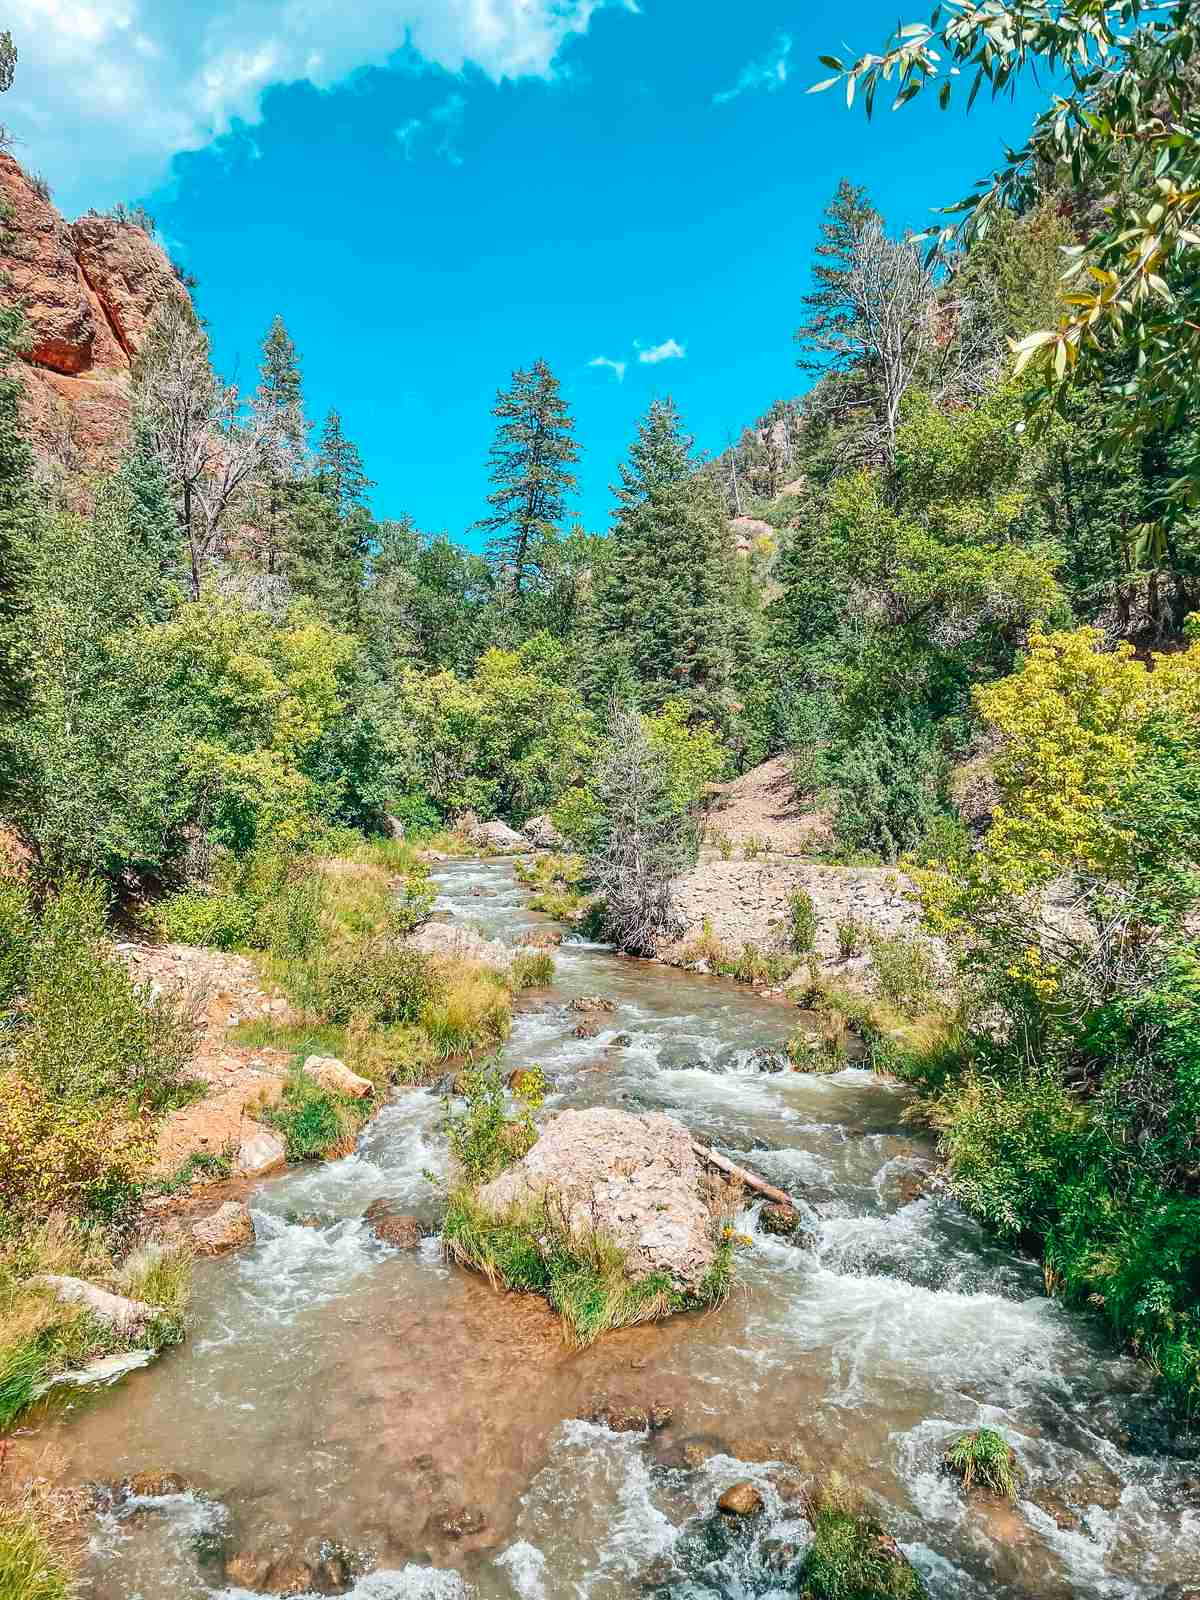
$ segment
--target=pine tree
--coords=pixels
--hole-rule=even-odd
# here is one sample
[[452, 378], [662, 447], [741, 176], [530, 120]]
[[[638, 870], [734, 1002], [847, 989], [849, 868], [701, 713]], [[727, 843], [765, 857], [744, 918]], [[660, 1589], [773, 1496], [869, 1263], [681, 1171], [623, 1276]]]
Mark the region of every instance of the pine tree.
[[285, 537], [287, 504], [293, 487], [304, 469], [307, 426], [303, 412], [302, 379], [297, 351], [281, 317], [276, 316], [263, 342], [260, 369], [260, 394], [280, 413], [280, 425], [274, 448], [266, 465], [266, 504], [267, 570], [274, 574]]
[[514, 371], [510, 389], [498, 392], [493, 414], [499, 424], [489, 455], [489, 478], [495, 489], [487, 498], [494, 512], [476, 525], [489, 532], [488, 557], [502, 573], [513, 596], [519, 596], [527, 584], [541, 582], [544, 548], [556, 539], [558, 526], [567, 514], [566, 500], [579, 486], [570, 469], [580, 456], [573, 437], [574, 425], [557, 380], [547, 363], [539, 359], [528, 369]]
[[166, 586], [173, 583], [181, 588], [187, 583], [186, 557], [177, 515], [173, 502], [169, 480], [144, 422], [135, 417], [133, 436], [117, 475], [129, 495], [128, 521], [132, 544], [151, 559], [164, 580], [163, 588], [154, 605], [154, 615], [161, 617], [170, 609]]
[[869, 200], [866, 189], [842, 178], [826, 211], [815, 253], [819, 259], [812, 269], [813, 290], [802, 299], [807, 315], [795, 334], [795, 340], [808, 353], [797, 358], [800, 370], [821, 375], [827, 370], [829, 353], [842, 353], [852, 333], [854, 317], [847, 301], [847, 287], [859, 232], [866, 222], [881, 219]]
[[723, 497], [711, 474], [696, 467], [674, 403], [669, 400], [654, 401], [642, 422], [614, 490], [617, 502], [612, 549], [595, 606], [595, 661], [588, 684], [594, 699], [609, 690], [632, 688], [643, 707], [655, 708], [673, 694], [688, 693], [701, 709], [712, 711], [727, 686], [730, 663], [728, 644], [731, 561]]
[[322, 490], [331, 500], [339, 516], [346, 519], [356, 507], [361, 508], [373, 483], [366, 475], [358, 448], [343, 432], [341, 418], [336, 409], [331, 409], [323, 425], [316, 463], [316, 479]]

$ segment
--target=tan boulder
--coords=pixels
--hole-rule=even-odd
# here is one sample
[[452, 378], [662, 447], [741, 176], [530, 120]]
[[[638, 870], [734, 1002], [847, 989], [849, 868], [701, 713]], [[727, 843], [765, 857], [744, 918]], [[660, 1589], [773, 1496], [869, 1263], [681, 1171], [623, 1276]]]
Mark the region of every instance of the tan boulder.
[[256, 1236], [253, 1222], [248, 1208], [244, 1203], [232, 1200], [226, 1202], [208, 1216], [193, 1224], [191, 1236], [196, 1248], [205, 1254], [215, 1255], [253, 1244]]
[[117, 1295], [81, 1279], [65, 1275], [43, 1274], [33, 1279], [33, 1283], [49, 1288], [62, 1303], [82, 1306], [88, 1313], [107, 1326], [121, 1339], [133, 1343], [145, 1336], [150, 1325], [160, 1314], [159, 1309], [144, 1302]]
[[764, 1504], [762, 1494], [754, 1484], [747, 1480], [736, 1483], [725, 1490], [718, 1500], [718, 1510], [726, 1514], [742, 1517], [753, 1516], [763, 1512]]
[[600, 1231], [622, 1250], [633, 1281], [662, 1272], [683, 1292], [696, 1289], [715, 1260], [713, 1220], [702, 1196], [702, 1175], [688, 1129], [672, 1118], [659, 1114], [637, 1115], [605, 1108], [564, 1111], [547, 1122], [536, 1143], [522, 1159], [478, 1192], [481, 1207], [497, 1215], [529, 1202], [545, 1201], [569, 1233], [582, 1237]]
[[234, 1165], [236, 1173], [243, 1176], [263, 1176], [282, 1167], [286, 1160], [286, 1148], [282, 1138], [264, 1128], [259, 1128], [245, 1137], [239, 1147]]
[[307, 1057], [303, 1064], [303, 1071], [328, 1090], [353, 1098], [366, 1098], [374, 1094], [374, 1086], [371, 1081], [355, 1073], [337, 1058], [314, 1056]]

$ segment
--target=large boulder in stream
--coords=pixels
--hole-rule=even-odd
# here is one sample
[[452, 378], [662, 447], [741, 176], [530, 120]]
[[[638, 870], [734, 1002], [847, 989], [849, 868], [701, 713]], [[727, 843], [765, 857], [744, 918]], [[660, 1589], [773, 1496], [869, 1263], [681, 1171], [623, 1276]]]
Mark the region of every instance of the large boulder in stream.
[[480, 1190], [477, 1198], [486, 1211], [501, 1215], [528, 1202], [545, 1202], [555, 1221], [580, 1238], [599, 1230], [623, 1251], [631, 1280], [664, 1273], [681, 1292], [695, 1291], [713, 1264], [715, 1255], [713, 1216], [706, 1202], [702, 1173], [687, 1127], [665, 1114], [633, 1114], [600, 1107], [565, 1111], [548, 1121], [532, 1149], [518, 1162]]
[[494, 820], [479, 824], [471, 829], [469, 836], [471, 843], [479, 848], [501, 853], [518, 853], [529, 849], [529, 841], [522, 835], [500, 820]]

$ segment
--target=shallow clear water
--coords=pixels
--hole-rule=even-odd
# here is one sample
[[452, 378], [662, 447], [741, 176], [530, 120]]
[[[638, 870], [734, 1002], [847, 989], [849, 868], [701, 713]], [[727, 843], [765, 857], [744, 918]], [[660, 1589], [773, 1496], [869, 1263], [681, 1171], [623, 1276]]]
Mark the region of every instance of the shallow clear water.
[[[107, 1480], [147, 1468], [182, 1472], [198, 1493], [121, 1505], [97, 1521], [84, 1586], [93, 1600], [232, 1600], [246, 1593], [223, 1579], [222, 1552], [318, 1559], [336, 1547], [370, 1570], [354, 1586], [359, 1600], [441, 1600], [469, 1592], [487, 1600], [619, 1600], [665, 1580], [678, 1597], [783, 1595], [789, 1580], [770, 1578], [769, 1541], [804, 1545], [808, 1528], [779, 1492], [773, 1460], [840, 1470], [868, 1493], [937, 1597], [1168, 1597], [1200, 1581], [1200, 1502], [1188, 1504], [1196, 1462], [1160, 1450], [1167, 1436], [1141, 1368], [1114, 1353], [1098, 1330], [1044, 1298], [1038, 1267], [996, 1247], [947, 1199], [910, 1195], [905, 1179], [928, 1168], [929, 1148], [904, 1120], [905, 1092], [855, 1068], [828, 1077], [755, 1072], [752, 1051], [784, 1041], [798, 1021], [795, 1010], [728, 983], [616, 957], [578, 942], [561, 947], [554, 988], [517, 1017], [504, 1064], [541, 1063], [551, 1083], [550, 1107], [599, 1103], [669, 1111], [801, 1198], [819, 1242], [810, 1252], [759, 1234], [749, 1208], [737, 1290], [720, 1311], [609, 1337], [585, 1353], [568, 1352], [547, 1309], [527, 1297], [503, 1296], [443, 1263], [435, 1239], [414, 1256], [375, 1243], [361, 1215], [381, 1195], [434, 1221], [444, 1154], [441, 1102], [428, 1090], [399, 1095], [370, 1126], [355, 1156], [264, 1183], [253, 1201], [259, 1243], [248, 1254], [201, 1268], [189, 1343], [118, 1386], [41, 1422], [31, 1446], [66, 1477]], [[536, 918], [506, 863], [447, 863], [436, 872], [440, 911], [513, 943]], [[1013, 1509], [967, 1500], [937, 1466], [948, 1437], [982, 1422], [1002, 1430], [1018, 1453], [1029, 1495]], [[689, 1554], [690, 1530], [728, 1484], [749, 1476], [762, 1486], [770, 1513], [748, 1547], [698, 1563]], [[652, 1440], [578, 1420], [599, 1391], [661, 1401], [675, 1408], [670, 1429]], [[599, 1037], [577, 1041], [567, 1001], [598, 992], [617, 1002]], [[682, 1466], [681, 1440], [709, 1435], [719, 1452], [694, 1471]]]

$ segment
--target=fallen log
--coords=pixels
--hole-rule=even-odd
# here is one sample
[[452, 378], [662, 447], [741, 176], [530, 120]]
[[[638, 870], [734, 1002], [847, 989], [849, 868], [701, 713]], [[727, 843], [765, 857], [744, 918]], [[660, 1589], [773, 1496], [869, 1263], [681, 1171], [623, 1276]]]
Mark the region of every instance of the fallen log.
[[693, 1140], [693, 1150], [702, 1161], [716, 1168], [727, 1176], [776, 1203], [794, 1208], [795, 1203], [789, 1195], [748, 1170], [737, 1165], [711, 1149]]

